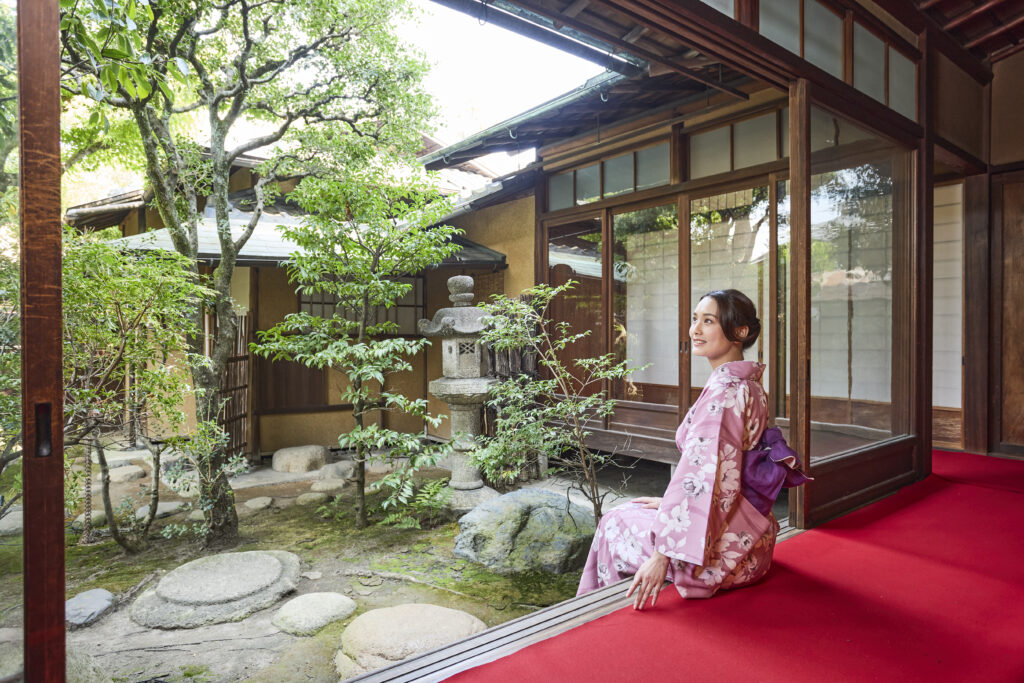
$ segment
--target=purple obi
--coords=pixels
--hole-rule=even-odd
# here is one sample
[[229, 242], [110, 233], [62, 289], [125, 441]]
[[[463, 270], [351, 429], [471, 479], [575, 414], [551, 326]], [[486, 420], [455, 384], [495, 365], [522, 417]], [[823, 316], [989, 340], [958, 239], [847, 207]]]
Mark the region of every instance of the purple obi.
[[763, 515], [767, 516], [782, 488], [796, 487], [812, 479], [799, 470], [799, 462], [796, 452], [787, 444], [778, 426], [764, 430], [760, 440], [752, 449], [744, 452], [740, 493]]

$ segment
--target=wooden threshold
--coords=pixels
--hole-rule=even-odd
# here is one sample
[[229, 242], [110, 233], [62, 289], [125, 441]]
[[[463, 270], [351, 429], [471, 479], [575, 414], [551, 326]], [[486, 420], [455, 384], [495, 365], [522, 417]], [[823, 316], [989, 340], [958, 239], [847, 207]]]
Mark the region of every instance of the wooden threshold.
[[[530, 614], [493, 627], [474, 635], [346, 681], [367, 683], [404, 682], [430, 683], [444, 680], [456, 674], [512, 654], [526, 647], [563, 633], [588, 622], [607, 615], [630, 604], [633, 599], [624, 597], [632, 578], [628, 578], [582, 596], [572, 598]], [[803, 531], [786, 525], [778, 534], [778, 543], [787, 540]]]

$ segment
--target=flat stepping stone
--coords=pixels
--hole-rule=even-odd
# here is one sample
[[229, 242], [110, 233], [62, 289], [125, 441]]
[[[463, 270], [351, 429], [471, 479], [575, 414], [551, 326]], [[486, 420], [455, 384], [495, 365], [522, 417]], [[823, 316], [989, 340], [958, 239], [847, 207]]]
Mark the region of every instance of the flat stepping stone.
[[250, 510], [263, 510], [269, 508], [273, 503], [273, 497], [262, 496], [260, 497], [253, 498], [244, 502], [243, 505]]
[[[155, 518], [158, 519], [167, 517], [181, 511], [186, 503], [179, 501], [173, 502], [164, 502], [158, 503]], [[136, 519], [143, 520], [149, 513], [149, 505], [147, 504], [136, 510]]]
[[155, 587], [144, 592], [132, 605], [130, 616], [137, 624], [152, 628], [193, 628], [205, 625], [240, 620], [275, 603], [284, 595], [295, 590], [300, 570], [299, 558], [292, 553], [283, 551], [248, 551], [219, 554], [200, 558], [179, 567], [166, 574]]
[[334, 660], [339, 676], [346, 678], [384, 667], [412, 656], [447, 644], [485, 630], [486, 626], [481, 620], [463, 611], [430, 604], [404, 604], [395, 606], [371, 610], [357, 617], [345, 630], [341, 637], [342, 646]]
[[341, 461], [326, 465], [319, 470], [319, 476], [321, 480], [342, 479], [348, 479], [354, 476], [355, 470], [355, 463], [351, 461]]
[[328, 451], [325, 446], [309, 445], [279, 449], [273, 454], [272, 463], [272, 470], [279, 472], [309, 472], [321, 469], [327, 462]]
[[20, 505], [13, 506], [3, 518], [0, 518], [0, 536], [8, 536], [21, 534], [23, 529], [23, 513]]
[[342, 479], [325, 479], [314, 482], [311, 487], [311, 491], [325, 493], [331, 495], [340, 493], [346, 486], [346, 481]]
[[127, 465], [108, 470], [111, 483], [123, 483], [143, 478], [146, 473], [143, 467], [135, 465]]
[[99, 588], [83, 592], [66, 601], [65, 608], [66, 623], [71, 627], [82, 627], [91, 624], [97, 620], [113, 606], [115, 596], [111, 592], [104, 589]]
[[317, 505], [326, 502], [329, 498], [328, 494], [320, 492], [308, 492], [310, 493], [305, 493], [298, 496], [295, 502], [299, 505]]
[[292, 599], [283, 605], [272, 619], [272, 623], [283, 631], [299, 636], [312, 635], [328, 624], [348, 617], [357, 609], [356, 603], [350, 598], [339, 593], [327, 592], [304, 594]]

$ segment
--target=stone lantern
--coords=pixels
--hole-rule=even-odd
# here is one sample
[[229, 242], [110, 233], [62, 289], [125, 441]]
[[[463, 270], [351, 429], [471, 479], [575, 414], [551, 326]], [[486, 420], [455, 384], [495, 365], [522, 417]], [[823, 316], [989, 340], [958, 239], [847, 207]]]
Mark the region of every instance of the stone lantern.
[[487, 376], [487, 356], [479, 341], [480, 334], [484, 327], [484, 311], [472, 305], [474, 280], [468, 276], [453, 276], [447, 282], [452, 306], [438, 310], [432, 321], [423, 319], [418, 322], [418, 331], [425, 336], [440, 336], [444, 376], [430, 382], [428, 391], [436, 397], [448, 403], [453, 441], [453, 450], [450, 467], [452, 473], [449, 485], [452, 490], [449, 506], [456, 511], [468, 511], [480, 503], [498, 495], [496, 491], [485, 486], [478, 469], [470, 463], [470, 453], [476, 448], [475, 437], [481, 433], [481, 411], [489, 390], [498, 381]]

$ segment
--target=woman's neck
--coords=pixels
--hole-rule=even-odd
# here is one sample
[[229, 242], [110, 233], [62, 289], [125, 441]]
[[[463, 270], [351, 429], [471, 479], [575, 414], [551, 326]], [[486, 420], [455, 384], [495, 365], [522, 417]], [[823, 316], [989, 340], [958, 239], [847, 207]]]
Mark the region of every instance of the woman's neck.
[[744, 360], [742, 350], [740, 347], [734, 347], [733, 349], [719, 357], [714, 359], [709, 359], [712, 371], [716, 370], [722, 365], [728, 362], [740, 361]]

